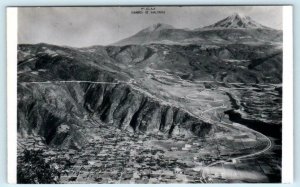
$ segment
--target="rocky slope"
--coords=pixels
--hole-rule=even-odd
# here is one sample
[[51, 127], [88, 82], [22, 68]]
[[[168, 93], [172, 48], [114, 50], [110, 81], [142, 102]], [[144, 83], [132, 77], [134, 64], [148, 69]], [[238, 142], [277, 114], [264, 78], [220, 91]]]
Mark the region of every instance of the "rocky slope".
[[147, 96], [134, 89], [129, 85], [121, 83], [113, 84], [73, 83], [75, 82], [64, 83], [61, 82], [57, 83], [46, 84], [34, 83], [18, 83], [18, 132], [21, 137], [26, 137], [27, 135], [34, 134], [44, 137], [46, 141], [49, 145], [69, 146], [78, 148], [85, 143], [88, 136], [83, 130], [89, 125], [97, 126], [100, 122], [94, 123], [93, 120], [99, 121], [103, 124], [136, 133], [159, 132], [163, 133], [167, 136], [178, 135], [200, 136], [201, 137], [208, 135], [213, 127], [212, 124], [205, 122], [190, 114], [186, 111], [175, 106], [161, 103], [158, 99]]
[[[207, 109], [197, 102], [185, 97], [190, 93], [199, 92], [199, 85], [187, 86], [196, 81], [210, 81], [222, 83], [238, 82], [245, 83], [280, 83], [282, 79], [281, 75], [282, 69], [282, 58], [281, 47], [270, 45], [245, 45], [237, 44], [217, 46], [197, 45], [182, 46], [178, 45], [153, 45], [141, 46], [133, 45], [120, 47], [112, 46], [103, 47], [99, 46], [78, 49], [42, 44], [36, 45], [20, 45], [18, 56], [18, 131], [21, 136], [25, 136], [29, 134], [37, 134], [43, 136], [50, 145], [61, 145], [79, 147], [86, 142], [86, 133], [84, 126], [104, 124], [132, 132], [161, 132], [167, 135], [196, 135], [202, 137], [211, 133], [211, 129], [220, 128], [199, 117], [200, 112]], [[204, 83], [203, 88], [206, 88], [208, 83]], [[218, 97], [224, 97], [220, 93]]]

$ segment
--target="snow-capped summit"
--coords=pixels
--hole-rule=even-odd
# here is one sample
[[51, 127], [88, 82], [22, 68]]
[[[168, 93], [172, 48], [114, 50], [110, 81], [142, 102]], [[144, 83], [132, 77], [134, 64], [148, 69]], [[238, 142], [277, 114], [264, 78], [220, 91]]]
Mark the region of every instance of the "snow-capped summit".
[[[191, 30], [189, 29], [175, 28], [171, 25], [162, 23], [157, 23], [150, 26], [144, 29], [129, 37], [112, 44], [122, 46], [132, 44], [138, 45], [143, 44], [151, 44], [155, 43], [160, 44], [174, 45], [187, 44], [203, 44], [210, 43], [208, 44], [218, 43], [216, 44], [225, 43], [233, 43], [266, 42], [282, 42], [282, 31], [266, 27], [258, 23], [248, 16], [244, 16], [236, 13], [211, 25]], [[260, 30], [264, 30], [263, 32]]]
[[248, 16], [246, 16], [236, 13], [235, 13], [230, 16], [226, 17], [226, 18], [219, 21], [214, 24], [204, 27], [205, 28], [265, 28], [263, 29], [269, 28], [258, 23]]

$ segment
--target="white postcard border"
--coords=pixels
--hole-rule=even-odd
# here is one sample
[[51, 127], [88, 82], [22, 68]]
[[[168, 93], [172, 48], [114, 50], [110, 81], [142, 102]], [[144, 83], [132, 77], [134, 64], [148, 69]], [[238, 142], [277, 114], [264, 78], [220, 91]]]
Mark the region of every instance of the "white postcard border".
[[8, 183], [16, 184], [17, 180], [16, 181], [17, 169], [17, 42], [18, 44], [17, 35], [18, 13], [18, 9], [15, 7], [11, 7], [6, 9], [7, 21], [7, 142], [7, 157], [8, 155], [7, 162], [7, 175]]
[[[282, 183], [293, 183], [294, 170], [293, 163], [293, 141], [294, 137], [293, 126], [293, 119], [294, 115], [293, 106], [293, 6], [282, 6], [283, 28], [283, 95], [282, 112], [283, 110], [282, 119]], [[7, 178], [9, 184], [17, 184], [17, 47], [18, 39], [17, 35], [18, 23], [18, 7], [8, 7], [6, 12], [7, 18], [7, 157]]]

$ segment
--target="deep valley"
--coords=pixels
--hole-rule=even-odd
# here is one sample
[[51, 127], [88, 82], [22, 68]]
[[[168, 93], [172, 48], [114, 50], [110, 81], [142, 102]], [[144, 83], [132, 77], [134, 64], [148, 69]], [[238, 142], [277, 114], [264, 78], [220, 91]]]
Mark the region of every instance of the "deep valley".
[[[81, 48], [43, 44], [18, 44], [18, 117], [17, 121], [18, 133], [18, 168], [35, 167], [29, 157], [37, 156], [46, 165], [59, 173], [51, 183], [215, 183], [248, 182], [252, 183], [281, 182], [282, 74], [282, 32], [250, 22], [251, 18], [242, 18], [237, 14], [212, 25], [198, 30], [188, 31], [160, 24], [149, 27], [133, 36], [108, 46], [95, 46]], [[249, 20], [238, 26], [228, 23], [234, 19]], [[29, 183], [30, 179], [18, 180], [18, 183]]]

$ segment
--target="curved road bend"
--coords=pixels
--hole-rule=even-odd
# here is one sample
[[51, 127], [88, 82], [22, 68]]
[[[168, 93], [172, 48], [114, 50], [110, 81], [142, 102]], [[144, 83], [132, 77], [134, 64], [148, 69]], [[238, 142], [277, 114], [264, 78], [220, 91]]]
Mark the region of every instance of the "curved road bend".
[[[244, 159], [256, 156], [261, 154], [269, 150], [272, 146], [272, 142], [269, 137], [268, 137], [261, 133], [252, 129], [243, 126], [239, 126], [239, 128], [243, 128], [245, 130], [251, 131], [262, 136], [263, 137], [267, 140], [268, 144], [265, 148], [261, 150], [250, 154], [234, 157], [229, 158], [225, 160], [221, 160], [214, 162], [211, 163], [203, 168], [202, 171], [209, 167], [219, 164], [228, 162], [228, 161], [236, 159]], [[233, 125], [228, 123], [227, 123], [223, 121], [221, 123], [225, 124], [226, 125]], [[210, 121], [217, 123], [219, 123], [220, 122], [214, 121], [213, 120], [206, 118]], [[205, 177], [203, 177], [204, 173], [203, 171], [202, 173], [202, 177], [206, 183]], [[210, 110], [207, 110], [202, 113], [208, 111]], [[213, 109], [217, 109], [217, 106], [216, 108]]]

